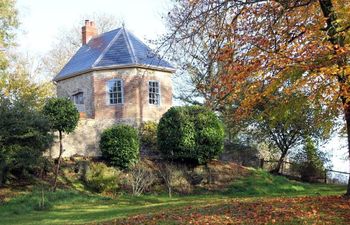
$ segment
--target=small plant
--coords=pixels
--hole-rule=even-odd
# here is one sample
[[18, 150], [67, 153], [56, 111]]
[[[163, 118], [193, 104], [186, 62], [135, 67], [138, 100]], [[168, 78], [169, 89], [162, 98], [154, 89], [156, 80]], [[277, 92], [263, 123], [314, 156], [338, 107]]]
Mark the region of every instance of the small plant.
[[198, 106], [186, 106], [184, 107], [172, 107], [163, 115], [159, 123], [157, 135], [158, 139], [158, 146], [160, 150], [166, 158], [173, 160], [192, 162], [203, 165], [223, 152], [224, 131], [223, 124], [215, 114], [206, 108]]
[[168, 190], [168, 195], [171, 199], [172, 198], [173, 186], [175, 175], [174, 170], [176, 169], [173, 164], [164, 163], [159, 166], [159, 174], [160, 176], [163, 180]]
[[109, 192], [114, 192], [118, 189], [119, 183], [119, 176], [120, 172], [114, 168], [106, 166], [104, 163], [91, 163], [88, 170], [86, 172], [85, 178], [84, 178], [86, 185], [95, 191], [100, 193]]
[[100, 145], [100, 149], [102, 153], [103, 158], [112, 165], [120, 168], [124, 169], [128, 168], [137, 162], [139, 158], [139, 139], [138, 134], [136, 129], [128, 125], [116, 125], [104, 131], [101, 136]]
[[156, 150], [157, 148], [157, 128], [158, 124], [154, 121], [148, 121], [143, 123], [142, 122], [140, 129], [140, 136], [142, 145], [147, 147], [151, 149], [152, 150]]
[[145, 164], [141, 162], [131, 167], [128, 181], [132, 187], [132, 191], [133, 195], [138, 196], [139, 196], [144, 193], [145, 190], [152, 185], [155, 179], [155, 176], [150, 168]]

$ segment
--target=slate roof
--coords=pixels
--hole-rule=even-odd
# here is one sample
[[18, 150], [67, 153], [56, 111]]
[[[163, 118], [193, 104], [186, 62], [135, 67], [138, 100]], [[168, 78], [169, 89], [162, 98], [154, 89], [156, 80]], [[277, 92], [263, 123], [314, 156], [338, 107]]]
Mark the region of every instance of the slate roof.
[[54, 79], [54, 81], [58, 81], [64, 79], [84, 73], [95, 70], [113, 68], [121, 68], [134, 67], [151, 68], [153, 69], [174, 72], [175, 68], [169, 63], [153, 53], [151, 49], [135, 36], [123, 27], [102, 34], [90, 40], [87, 44], [82, 46], [57, 75]]

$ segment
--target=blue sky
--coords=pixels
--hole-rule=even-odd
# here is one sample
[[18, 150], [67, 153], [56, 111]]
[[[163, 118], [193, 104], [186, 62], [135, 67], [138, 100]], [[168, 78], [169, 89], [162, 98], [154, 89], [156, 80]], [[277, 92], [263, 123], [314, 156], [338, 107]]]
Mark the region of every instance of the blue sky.
[[[70, 28], [84, 15], [96, 13], [102, 13], [111, 14], [123, 20], [128, 30], [132, 31], [135, 35], [144, 40], [155, 39], [165, 32], [165, 28], [161, 16], [166, 14], [170, 6], [170, 0], [71, 0], [61, 0], [57, 1], [53, 0], [17, 0], [17, 7], [20, 13], [21, 28], [18, 36], [19, 50], [28, 52], [32, 55], [39, 55], [47, 52], [61, 29]], [[335, 137], [323, 148], [333, 155], [332, 160], [335, 170], [349, 171], [348, 161], [344, 159], [346, 155], [346, 142], [342, 139]], [[83, 26], [83, 21], [79, 24]]]

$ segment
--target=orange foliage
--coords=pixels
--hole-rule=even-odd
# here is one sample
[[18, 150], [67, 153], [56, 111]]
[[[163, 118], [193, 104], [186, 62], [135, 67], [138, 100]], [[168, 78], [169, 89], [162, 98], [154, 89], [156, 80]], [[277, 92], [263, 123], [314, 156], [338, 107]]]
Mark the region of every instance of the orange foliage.
[[158, 224], [162, 223], [181, 224], [271, 224], [277, 223], [278, 224], [350, 224], [350, 200], [348, 199], [336, 196], [330, 196], [328, 197], [307, 197], [285, 198], [277, 198], [258, 200], [241, 199], [223, 200], [219, 203], [213, 203], [200, 206], [190, 206], [174, 208], [153, 214], [143, 214], [124, 219], [103, 223], [104, 224]]

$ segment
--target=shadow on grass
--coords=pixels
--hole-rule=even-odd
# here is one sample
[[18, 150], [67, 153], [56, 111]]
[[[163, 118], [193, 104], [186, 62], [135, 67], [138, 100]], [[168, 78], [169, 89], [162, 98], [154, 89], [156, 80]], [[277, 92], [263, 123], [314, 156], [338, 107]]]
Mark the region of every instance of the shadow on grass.
[[127, 195], [120, 196], [114, 199], [75, 191], [60, 190], [56, 192], [44, 192], [44, 199], [47, 206], [44, 210], [40, 211], [38, 209], [39, 202], [42, 201], [42, 194], [40, 190], [36, 190], [31, 193], [19, 196], [0, 206], [0, 212], [1, 224], [80, 224], [106, 221], [138, 214], [150, 214], [172, 210], [180, 209], [181, 207], [190, 206], [201, 207], [208, 204], [215, 205], [224, 203], [238, 197], [240, 202], [248, 202], [260, 197], [284, 196], [291, 197], [305, 195], [303, 196], [328, 195], [337, 195], [345, 193], [346, 187], [339, 185], [313, 184], [307, 184], [289, 180], [283, 177], [273, 176], [266, 172], [257, 170], [250, 176], [241, 178], [233, 183], [228, 189], [218, 192], [204, 192], [199, 194], [184, 196], [175, 196], [171, 199], [164, 195], [147, 195], [138, 197]]
[[[49, 209], [41, 211], [36, 210], [41, 198], [40, 192], [34, 192], [30, 194], [24, 195], [14, 199], [1, 207], [0, 210], [1, 224], [72, 224], [102, 221], [109, 220], [139, 213], [152, 213], [169, 208], [185, 206], [193, 203], [194, 197], [177, 197], [170, 199], [165, 196], [141, 196], [137, 197], [125, 195], [114, 199], [93, 195], [88, 195], [77, 192], [60, 190], [54, 193], [48, 191], [45, 196], [46, 200], [51, 206]], [[206, 198], [200, 199], [197, 197], [195, 204], [200, 204], [206, 202]]]

